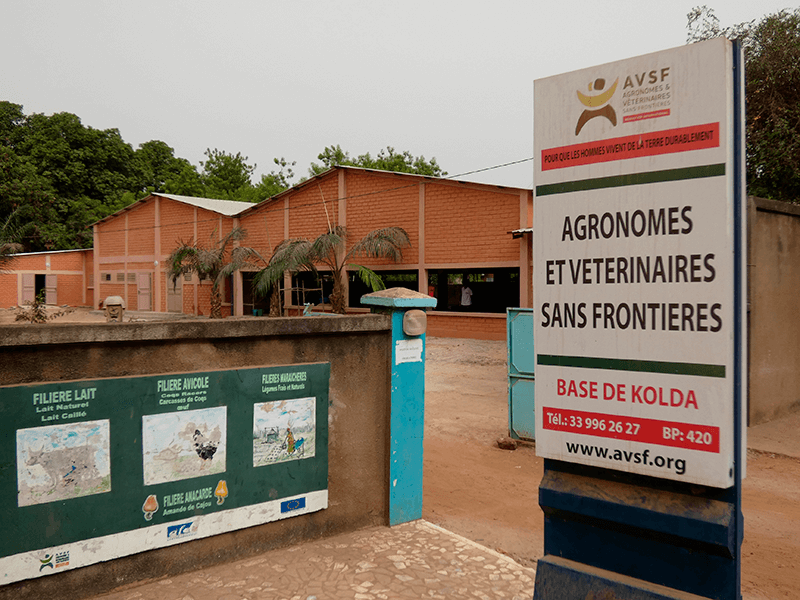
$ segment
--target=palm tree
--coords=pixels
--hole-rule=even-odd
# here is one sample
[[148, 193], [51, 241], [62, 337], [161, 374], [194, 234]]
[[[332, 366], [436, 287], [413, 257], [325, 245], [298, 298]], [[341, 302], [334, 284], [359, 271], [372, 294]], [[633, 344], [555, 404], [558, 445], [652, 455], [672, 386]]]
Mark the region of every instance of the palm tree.
[[349, 263], [355, 257], [386, 258], [398, 262], [402, 257], [402, 249], [411, 245], [407, 233], [401, 227], [390, 227], [378, 229], [370, 232], [346, 251], [347, 231], [344, 226], [335, 226], [312, 241], [304, 238], [287, 239], [278, 244], [267, 266], [256, 274], [253, 281], [256, 293], [264, 295], [282, 278], [285, 272], [309, 271], [316, 272], [318, 263], [327, 266], [333, 276], [333, 290], [330, 297], [333, 313], [345, 314], [346, 302], [341, 278], [348, 266], [356, 268], [362, 281], [374, 291], [380, 290], [385, 288], [380, 276], [370, 269], [361, 265]]
[[178, 277], [195, 272], [201, 280], [207, 278], [212, 280], [211, 297], [211, 318], [222, 318], [220, 284], [235, 271], [247, 266], [261, 266], [266, 263], [259, 253], [251, 248], [238, 246], [228, 249], [234, 242], [246, 238], [246, 231], [237, 227], [219, 240], [215, 240], [218, 231], [212, 232], [209, 246], [204, 246], [191, 240], [187, 242], [181, 241], [167, 259], [167, 273], [175, 286]]

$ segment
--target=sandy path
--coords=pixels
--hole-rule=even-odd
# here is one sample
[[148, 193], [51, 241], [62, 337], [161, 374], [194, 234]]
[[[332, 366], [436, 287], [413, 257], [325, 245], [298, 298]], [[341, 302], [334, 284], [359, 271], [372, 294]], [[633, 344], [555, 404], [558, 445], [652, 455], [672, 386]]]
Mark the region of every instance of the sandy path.
[[[532, 565], [543, 551], [543, 516], [538, 504], [538, 487], [544, 466], [532, 447], [521, 447], [514, 451], [499, 450], [495, 444], [496, 439], [507, 434], [507, 385], [505, 359], [506, 343], [440, 338], [427, 338], [425, 460], [423, 515], [425, 519], [511, 556], [523, 564]], [[795, 599], [800, 591], [800, 470], [800, 461], [787, 457], [750, 452], [743, 494], [745, 525], [742, 584], [744, 597], [748, 599]]]

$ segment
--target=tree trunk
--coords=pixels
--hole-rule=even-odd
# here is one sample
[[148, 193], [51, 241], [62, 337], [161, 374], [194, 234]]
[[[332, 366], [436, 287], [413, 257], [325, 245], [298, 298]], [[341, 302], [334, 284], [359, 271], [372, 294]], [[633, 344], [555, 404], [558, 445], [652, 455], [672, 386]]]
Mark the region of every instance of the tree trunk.
[[278, 282], [275, 282], [272, 286], [270, 301], [269, 315], [272, 317], [278, 317], [282, 316], [281, 304], [281, 299], [280, 286]]
[[345, 314], [346, 310], [346, 305], [342, 283], [340, 278], [335, 276], [333, 290], [329, 299], [332, 306], [332, 313]]
[[210, 318], [222, 318], [221, 307], [222, 301], [220, 292], [218, 288], [212, 287], [211, 295], [210, 300]]

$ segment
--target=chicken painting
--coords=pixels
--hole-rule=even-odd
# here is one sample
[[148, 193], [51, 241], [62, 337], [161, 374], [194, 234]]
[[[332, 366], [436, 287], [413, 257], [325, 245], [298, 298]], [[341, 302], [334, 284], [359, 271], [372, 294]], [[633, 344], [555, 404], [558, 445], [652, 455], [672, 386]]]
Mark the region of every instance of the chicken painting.
[[205, 438], [205, 437], [200, 431], [196, 429], [192, 437], [195, 451], [201, 460], [203, 465], [205, 465], [206, 461], [211, 461], [217, 449], [217, 445], [213, 442]]

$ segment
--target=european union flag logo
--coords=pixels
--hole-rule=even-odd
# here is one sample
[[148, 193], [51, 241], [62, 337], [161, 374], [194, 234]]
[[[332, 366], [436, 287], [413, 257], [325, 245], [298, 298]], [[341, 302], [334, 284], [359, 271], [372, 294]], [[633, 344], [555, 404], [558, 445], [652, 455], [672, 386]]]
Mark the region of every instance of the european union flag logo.
[[281, 513], [286, 513], [305, 508], [306, 504], [306, 499], [304, 497], [294, 499], [281, 502]]

